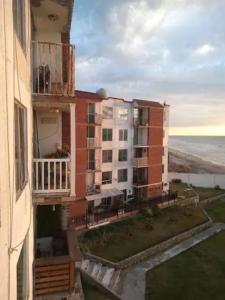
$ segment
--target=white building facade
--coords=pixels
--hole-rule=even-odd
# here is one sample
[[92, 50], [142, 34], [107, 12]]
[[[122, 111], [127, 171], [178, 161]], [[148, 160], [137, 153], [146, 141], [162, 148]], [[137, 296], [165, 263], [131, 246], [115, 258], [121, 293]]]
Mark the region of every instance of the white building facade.
[[22, 1], [2, 0], [0, 4], [0, 99], [1, 106], [0, 111], [0, 134], [1, 138], [0, 157], [1, 161], [0, 192], [0, 263], [1, 267], [0, 278], [0, 299], [33, 299], [33, 276], [32, 272], [33, 256], [33, 218], [32, 195], [32, 108], [30, 80], [31, 75], [30, 66], [30, 33], [31, 24], [30, 7], [30, 1], [26, 0]]
[[[120, 99], [109, 98], [102, 101], [102, 115], [103, 119], [102, 124], [102, 168], [101, 166], [102, 174], [102, 191], [115, 188], [119, 190], [124, 192], [126, 201], [133, 193], [132, 183], [133, 177], [133, 169], [132, 165], [133, 153], [133, 118], [132, 114], [131, 103]], [[108, 141], [104, 140], [104, 131], [108, 130], [112, 131], [112, 140]], [[111, 172], [111, 183], [104, 182], [104, 176], [105, 172]], [[112, 155], [108, 162], [104, 161], [105, 151], [112, 151]]]

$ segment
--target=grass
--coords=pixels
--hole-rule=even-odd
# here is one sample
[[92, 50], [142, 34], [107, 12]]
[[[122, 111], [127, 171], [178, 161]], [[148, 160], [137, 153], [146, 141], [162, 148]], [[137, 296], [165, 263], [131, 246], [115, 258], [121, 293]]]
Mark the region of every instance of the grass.
[[141, 215], [131, 218], [93, 230], [87, 232], [79, 238], [80, 245], [82, 252], [90, 252], [95, 255], [102, 257], [111, 261], [117, 262], [133, 255], [169, 238], [177, 234], [187, 230], [208, 220], [207, 219], [200, 208], [190, 207], [181, 208], [179, 207], [172, 207], [160, 211], [153, 217]]
[[88, 283], [84, 281], [82, 281], [82, 285], [85, 298], [85, 300], [112, 300], [112, 298], [110, 298], [107, 296], [101, 291]]
[[191, 188], [185, 183], [181, 182], [178, 183], [173, 181], [173, 182], [170, 183], [170, 190], [173, 192], [177, 192], [178, 196], [178, 197], [187, 198], [194, 196], [195, 196], [195, 194]]
[[208, 300], [221, 300], [225, 299], [225, 280], [224, 282], [225, 274], [225, 257], [224, 253], [225, 243], [225, 233], [221, 232], [184, 253], [179, 255], [151, 271], [147, 272], [146, 279], [146, 300], [160, 300], [164, 299], [183, 300], [197, 300], [201, 299]]
[[205, 209], [209, 215], [213, 220], [215, 222], [225, 222], [225, 202], [221, 201], [218, 200], [218, 201], [210, 203], [205, 206]]
[[211, 188], [195, 187], [196, 192], [199, 194], [199, 199], [200, 201], [213, 197], [220, 195], [225, 193], [225, 190], [221, 189]]

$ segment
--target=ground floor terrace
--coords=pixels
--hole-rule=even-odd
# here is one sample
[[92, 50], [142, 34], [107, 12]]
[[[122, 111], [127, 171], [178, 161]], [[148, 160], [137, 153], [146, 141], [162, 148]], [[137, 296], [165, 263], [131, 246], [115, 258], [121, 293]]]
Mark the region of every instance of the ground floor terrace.
[[88, 228], [99, 227], [97, 226], [103, 225], [137, 214], [141, 209], [145, 209], [153, 207], [161, 204], [165, 204], [173, 201], [177, 198], [177, 194], [173, 192], [165, 195], [161, 195], [156, 197], [151, 198], [146, 201], [140, 201], [136, 198], [132, 198], [126, 201], [124, 197], [124, 194], [115, 189], [116, 190], [107, 193], [103, 193], [104, 197], [100, 198], [96, 195], [92, 195], [87, 197], [86, 199], [80, 200], [73, 204], [69, 210], [71, 215], [69, 219], [70, 226], [74, 227], [78, 230]]

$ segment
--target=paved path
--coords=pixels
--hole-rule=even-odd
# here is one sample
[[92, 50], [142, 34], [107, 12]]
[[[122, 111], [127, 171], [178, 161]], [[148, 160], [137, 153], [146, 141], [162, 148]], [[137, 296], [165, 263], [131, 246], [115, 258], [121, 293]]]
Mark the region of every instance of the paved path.
[[145, 275], [146, 271], [150, 270], [162, 263], [179, 254], [187, 250], [222, 230], [225, 230], [225, 224], [219, 223], [215, 223], [209, 228], [193, 237], [181, 242], [169, 249], [155, 256], [144, 261], [139, 263], [123, 272], [121, 279], [121, 288], [118, 292], [123, 300], [145, 300]]

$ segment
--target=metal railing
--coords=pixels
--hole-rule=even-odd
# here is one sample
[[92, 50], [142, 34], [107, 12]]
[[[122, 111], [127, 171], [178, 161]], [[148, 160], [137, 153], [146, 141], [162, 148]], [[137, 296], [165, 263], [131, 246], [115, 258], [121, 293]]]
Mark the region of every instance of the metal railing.
[[65, 193], [70, 192], [70, 158], [63, 158], [61, 159], [33, 159], [33, 193], [37, 194], [50, 193]]
[[87, 140], [87, 148], [99, 148], [101, 147], [101, 143], [100, 138], [95, 138], [97, 137], [91, 138], [88, 137]]
[[36, 41], [32, 41], [32, 58], [33, 80], [33, 94], [52, 95], [62, 95], [73, 96], [75, 88], [74, 80], [75, 70], [74, 72], [75, 58], [75, 46], [70, 44], [54, 43]]
[[87, 116], [87, 122], [90, 124], [101, 125], [102, 123], [102, 117], [101, 115], [97, 113], [92, 113], [94, 114], [89, 113]]
[[146, 156], [147, 157], [133, 158], [133, 167], [144, 167], [148, 166], [148, 157]]

